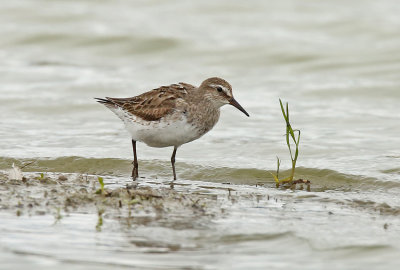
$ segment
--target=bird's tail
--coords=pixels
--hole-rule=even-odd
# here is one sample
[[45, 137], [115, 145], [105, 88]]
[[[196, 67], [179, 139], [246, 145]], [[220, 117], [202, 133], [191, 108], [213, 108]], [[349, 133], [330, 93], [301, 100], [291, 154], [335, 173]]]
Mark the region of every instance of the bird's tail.
[[94, 98], [97, 102], [104, 105], [114, 113], [124, 122], [126, 121], [126, 114], [122, 108], [115, 103], [113, 99], [113, 98], [106, 97], [104, 98]]
[[114, 104], [113, 103], [113, 102], [106, 98], [105, 99], [101, 98], [94, 98], [95, 100], [101, 104], [108, 105]]

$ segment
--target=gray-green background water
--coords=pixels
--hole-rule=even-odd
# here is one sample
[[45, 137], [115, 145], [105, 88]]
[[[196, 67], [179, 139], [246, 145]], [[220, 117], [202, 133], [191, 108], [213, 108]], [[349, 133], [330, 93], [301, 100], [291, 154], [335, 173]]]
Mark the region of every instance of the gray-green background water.
[[[289, 249], [296, 259], [303, 255], [326, 256], [341, 263], [323, 266], [332, 269], [359, 269], [371, 265], [385, 269], [396, 269], [400, 262], [394, 254], [400, 251], [398, 218], [400, 179], [400, 113], [400, 5], [395, 0], [315, 1], [286, 0], [281, 1], [31, 1], [18, 0], [0, 2], [0, 169], [6, 170], [14, 160], [40, 160], [30, 170], [114, 175], [115, 179], [128, 179], [131, 155], [130, 140], [119, 119], [105, 108], [94, 102], [93, 97], [124, 97], [136, 95], [159, 86], [182, 81], [198, 85], [207, 77], [220, 76], [231, 82], [236, 98], [252, 117], [247, 118], [233, 107], [223, 107], [220, 121], [215, 128], [201, 139], [181, 147], [177, 155], [177, 175], [183, 181], [229, 182], [252, 185], [259, 181], [271, 181], [270, 175], [262, 170], [275, 170], [277, 154], [283, 159], [282, 169], [290, 168], [284, 137], [285, 128], [277, 98], [290, 102], [292, 125], [302, 130], [302, 137], [299, 161], [301, 175], [311, 180], [319, 199], [305, 203], [305, 213], [297, 212], [286, 222], [267, 211], [251, 217], [244, 218], [253, 205], [235, 208], [233, 215], [243, 215], [244, 224], [233, 218], [229, 225], [249, 234], [276, 233], [268, 225], [302, 225], [297, 220], [309, 216], [308, 229], [318, 236], [343, 233], [343, 237], [329, 237], [325, 244], [303, 231], [287, 229], [284, 238], [264, 238], [248, 241], [238, 239], [238, 243], [249, 245], [249, 255], [243, 255], [235, 241], [215, 244], [216, 254], [201, 253], [197, 256], [210, 256], [210, 260], [194, 264], [193, 269], [220, 269], [228, 267], [231, 254], [243, 260], [234, 269], [248, 269], [252, 267], [299, 268], [299, 260], [287, 258], [279, 260], [279, 252], [271, 256], [272, 249], [286, 251], [294, 245], [299, 249]], [[140, 144], [137, 149], [145, 177], [169, 179], [171, 174], [168, 162], [172, 149], [156, 149]], [[318, 210], [323, 200], [327, 200], [340, 209], [333, 201], [362, 203], [350, 211], [342, 210], [343, 220], [319, 219]], [[0, 245], [8, 260], [24, 251], [23, 240], [18, 246], [9, 234], [1, 234]], [[27, 221], [3, 217], [0, 222], [3, 227], [19, 227], [22, 221], [32, 225], [22, 229], [30, 230], [44, 221], [26, 217]], [[367, 201], [375, 205], [387, 204], [392, 214], [382, 216], [365, 206]], [[139, 262], [128, 258], [120, 258], [127, 266], [144, 266], [151, 258]], [[324, 260], [310, 260], [310, 269], [321, 269]], [[66, 260], [79, 261], [78, 256], [60, 256], [60, 267]], [[55, 241], [43, 246], [43, 254], [49, 254]], [[189, 268], [179, 253], [170, 256]], [[384, 223], [391, 224], [390, 230], [380, 230]], [[225, 230], [214, 224], [222, 235]], [[316, 230], [321, 225], [326, 231]], [[96, 260], [87, 255], [88, 261]]]

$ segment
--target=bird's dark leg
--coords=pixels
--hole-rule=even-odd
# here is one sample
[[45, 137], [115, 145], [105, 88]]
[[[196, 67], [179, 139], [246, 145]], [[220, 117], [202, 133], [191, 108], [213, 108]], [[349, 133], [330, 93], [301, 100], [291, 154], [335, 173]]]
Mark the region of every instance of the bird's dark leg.
[[135, 179], [138, 178], [138, 165], [136, 149], [136, 141], [134, 140], [132, 140], [133, 153], [134, 157], [133, 165], [134, 165], [132, 172], [132, 176], [133, 180], [137, 180]]
[[176, 180], [176, 176], [175, 165], [175, 160], [176, 152], [178, 147], [176, 146], [174, 146], [174, 149], [171, 157], [171, 161], [173, 172], [174, 180]]

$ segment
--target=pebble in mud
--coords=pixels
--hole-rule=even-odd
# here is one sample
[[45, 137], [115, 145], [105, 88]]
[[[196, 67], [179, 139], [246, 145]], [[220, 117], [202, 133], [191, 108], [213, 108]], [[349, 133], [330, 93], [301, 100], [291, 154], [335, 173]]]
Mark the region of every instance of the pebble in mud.
[[67, 181], [68, 179], [66, 176], [62, 175], [61, 174], [58, 178], [58, 180], [63, 181]]

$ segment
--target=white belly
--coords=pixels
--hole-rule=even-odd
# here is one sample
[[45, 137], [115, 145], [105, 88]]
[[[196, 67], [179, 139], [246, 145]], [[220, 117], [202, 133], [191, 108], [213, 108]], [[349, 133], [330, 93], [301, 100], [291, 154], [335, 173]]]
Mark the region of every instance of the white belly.
[[133, 140], [143, 142], [152, 147], [158, 147], [179, 146], [183, 144], [194, 140], [202, 136], [196, 127], [188, 123], [186, 118], [184, 115], [164, 117], [156, 121], [146, 121], [133, 115], [125, 113], [124, 111], [118, 109], [114, 111], [123, 121]]
[[181, 119], [181, 120], [170, 122], [165, 121], [155, 122], [149, 125], [143, 125], [137, 122], [132, 122], [127, 124], [126, 127], [131, 135], [133, 140], [140, 141], [145, 143], [150, 146], [155, 147], [180, 146], [185, 143], [195, 140], [201, 136], [196, 130], [193, 126], [187, 123], [186, 119]]

